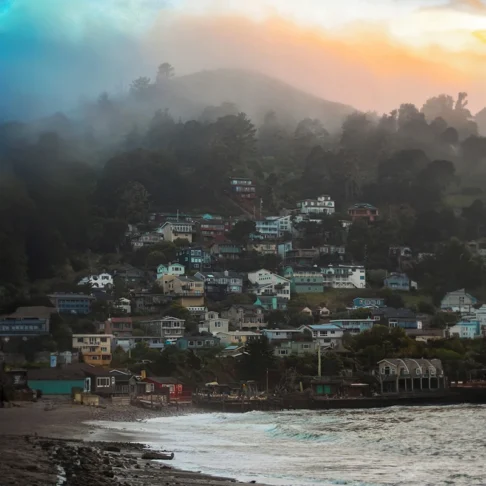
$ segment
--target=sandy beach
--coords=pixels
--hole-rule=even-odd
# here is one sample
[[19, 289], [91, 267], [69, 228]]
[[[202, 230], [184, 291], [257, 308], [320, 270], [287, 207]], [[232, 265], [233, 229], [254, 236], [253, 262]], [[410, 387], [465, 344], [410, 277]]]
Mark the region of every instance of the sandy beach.
[[131, 486], [153, 485], [174, 486], [227, 486], [236, 484], [234, 480], [209, 476], [198, 473], [181, 471], [171, 467], [170, 461], [144, 459], [145, 448], [143, 444], [129, 443], [115, 431], [107, 431], [104, 442], [89, 440], [95, 435], [96, 427], [85, 423], [100, 420], [107, 420], [128, 422], [161, 416], [161, 413], [132, 407], [115, 407], [108, 403], [104, 409], [75, 405], [64, 399], [43, 399], [37, 403], [19, 402], [13, 407], [0, 409], [0, 484], [4, 486], [28, 484], [32, 486], [63, 485], [78, 486], [84, 485]]

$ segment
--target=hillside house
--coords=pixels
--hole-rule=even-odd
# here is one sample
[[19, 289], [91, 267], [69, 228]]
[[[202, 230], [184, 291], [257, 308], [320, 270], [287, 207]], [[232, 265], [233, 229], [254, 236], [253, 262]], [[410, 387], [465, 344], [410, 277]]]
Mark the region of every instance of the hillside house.
[[215, 335], [220, 332], [229, 332], [229, 319], [218, 316], [220, 315], [216, 312], [212, 311], [206, 313], [205, 318], [199, 325], [199, 332], [206, 332]]
[[234, 305], [226, 312], [226, 316], [229, 320], [230, 324], [239, 330], [253, 330], [266, 327], [264, 312], [264, 308], [251, 305], [242, 304], [238, 305]]
[[78, 282], [78, 285], [90, 285], [93, 289], [96, 288], [101, 289], [113, 287], [114, 283], [113, 278], [110, 274], [106, 273], [102, 273], [98, 275], [92, 275], [85, 277]]
[[371, 310], [371, 316], [375, 323], [389, 327], [398, 327], [404, 329], [422, 329], [422, 322], [418, 320], [416, 315], [412, 310], [405, 308], [397, 309], [389, 307], [384, 307]]
[[113, 317], [107, 319], [100, 330], [106, 334], [115, 336], [116, 337], [128, 337], [132, 336], [133, 328], [133, 323], [131, 317]]
[[470, 294], [464, 289], [460, 289], [455, 291], [447, 293], [442, 300], [440, 306], [441, 310], [445, 311], [465, 313], [469, 313], [473, 312], [474, 308], [473, 306], [477, 304], [477, 299]]
[[219, 243], [214, 243], [210, 248], [210, 253], [212, 257], [217, 260], [221, 260], [226, 261], [236, 260], [240, 259], [243, 253], [243, 247], [238, 244], [230, 242], [223, 242]]
[[262, 335], [258, 333], [251, 331], [230, 331], [228, 332], [221, 332], [217, 334], [218, 339], [219, 338], [222, 345], [230, 346], [231, 345], [245, 345], [246, 343], [256, 339], [260, 339]]
[[253, 272], [248, 273], [248, 281], [252, 284], [251, 289], [252, 293], [254, 293], [258, 296], [276, 296], [290, 301], [291, 294], [290, 287], [290, 281], [286, 278], [264, 269]]
[[198, 272], [193, 276], [203, 281], [205, 285], [205, 289], [209, 289], [212, 292], [214, 292], [213, 285], [223, 289], [226, 295], [243, 293], [243, 276], [236, 272], [226, 270], [222, 272]]
[[162, 264], [157, 267], [157, 279], [158, 279], [165, 275], [173, 275], [180, 276], [185, 274], [185, 269], [183, 265], [179, 263], [171, 263], [167, 264]]
[[366, 272], [364, 267], [360, 265], [329, 265], [321, 269], [324, 281], [324, 287], [339, 288], [362, 289], [366, 288]]
[[318, 344], [313, 341], [302, 341], [284, 340], [279, 341], [275, 341], [272, 343], [274, 346], [274, 355], [278, 357], [283, 357], [293, 355], [301, 356], [307, 354], [312, 354], [316, 353], [317, 348]]
[[458, 337], [462, 339], [472, 339], [484, 337], [486, 334], [483, 326], [482, 326], [480, 321], [474, 320], [462, 320], [453, 326], [449, 327], [447, 331], [450, 337]]
[[396, 291], [405, 291], [407, 292], [413, 289], [417, 290], [417, 283], [411, 280], [406, 274], [402, 273], [390, 273], [384, 280], [384, 287]]
[[323, 293], [324, 289], [324, 278], [320, 269], [316, 267], [310, 267], [288, 266], [283, 269], [283, 276], [290, 281], [290, 288], [292, 293]]
[[367, 203], [357, 203], [352, 206], [348, 209], [348, 213], [351, 218], [353, 222], [358, 220], [362, 220], [366, 221], [370, 223], [376, 221], [379, 215], [378, 209], [372, 205]]
[[316, 199], [308, 199], [297, 202], [297, 208], [301, 214], [314, 215], [331, 215], [335, 213], [335, 203], [329, 195], [324, 195], [319, 197]]
[[84, 363], [96, 366], [108, 366], [111, 364], [112, 356], [112, 341], [114, 336], [110, 334], [72, 334], [72, 349], [82, 353]]
[[49, 333], [50, 329], [50, 321], [52, 314], [56, 314], [56, 310], [52, 307], [38, 306], [29, 306], [27, 307], [18, 307], [15, 312], [0, 317], [0, 337], [6, 338], [15, 336], [22, 337], [45, 335]]
[[58, 313], [63, 314], [78, 314], [85, 315], [90, 313], [92, 303], [95, 299], [93, 296], [84, 294], [72, 293], [56, 293], [48, 295], [48, 296], [53, 305], [56, 307]]
[[240, 177], [232, 177], [229, 182], [230, 184], [230, 189], [232, 194], [239, 198], [246, 199], [256, 199], [256, 187], [253, 180], [248, 178]]
[[204, 336], [186, 336], [178, 339], [176, 343], [177, 348], [181, 350], [190, 350], [195, 351], [212, 349], [220, 346], [220, 338], [212, 335], [208, 335]]
[[321, 346], [323, 348], [332, 348], [337, 346], [341, 343], [344, 332], [343, 328], [341, 326], [331, 323], [326, 324], [319, 324], [313, 325], [301, 326], [300, 330], [303, 332], [308, 332], [317, 346]]
[[286, 299], [280, 298], [276, 296], [259, 295], [253, 305], [258, 307], [262, 307], [267, 312], [279, 310], [277, 311], [286, 311], [288, 307], [288, 300]]
[[185, 328], [185, 320], [176, 318], [174, 317], [166, 316], [154, 319], [139, 322], [140, 327], [144, 330], [147, 336], [159, 337], [159, 336], [165, 340], [165, 344], [174, 344], [177, 340], [179, 338], [184, 336]]
[[193, 240], [193, 235], [195, 232], [195, 227], [194, 223], [186, 221], [178, 222], [171, 221], [167, 221], [160, 226], [157, 230], [157, 232], [162, 234], [165, 241], [173, 242], [177, 239], [185, 239], [191, 244]]
[[266, 336], [271, 343], [275, 341], [287, 340], [292, 340], [297, 337], [304, 337], [304, 329], [265, 329], [262, 331], [262, 335]]

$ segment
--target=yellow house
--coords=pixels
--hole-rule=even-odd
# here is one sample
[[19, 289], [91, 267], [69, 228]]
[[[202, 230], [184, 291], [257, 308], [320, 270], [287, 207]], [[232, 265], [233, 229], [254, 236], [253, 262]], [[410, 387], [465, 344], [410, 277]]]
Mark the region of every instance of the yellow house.
[[111, 364], [112, 356], [112, 341], [114, 336], [110, 334], [73, 334], [72, 339], [72, 345], [73, 351], [77, 351], [82, 353], [83, 359], [86, 364], [90, 364], [96, 366], [108, 366]]
[[162, 288], [164, 294], [174, 296], [179, 298], [179, 303], [184, 307], [200, 307], [204, 306], [204, 298], [205, 294], [203, 281], [195, 278], [185, 276], [165, 275], [158, 279], [158, 283]]
[[250, 331], [229, 331], [227, 332], [220, 332], [215, 334], [220, 340], [221, 344], [226, 345], [230, 345], [239, 344], [244, 345], [249, 341], [255, 339], [259, 339], [261, 336], [261, 334]]

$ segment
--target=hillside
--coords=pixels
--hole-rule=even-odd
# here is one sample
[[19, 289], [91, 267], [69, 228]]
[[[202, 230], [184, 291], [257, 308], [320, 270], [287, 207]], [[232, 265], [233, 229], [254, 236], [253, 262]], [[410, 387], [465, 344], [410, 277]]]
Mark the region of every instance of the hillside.
[[181, 116], [188, 110], [193, 111], [198, 106], [200, 112], [206, 107], [212, 105], [217, 106], [224, 102], [231, 102], [237, 105], [239, 109], [247, 113], [258, 125], [267, 111], [273, 110], [282, 118], [298, 121], [307, 117], [320, 119], [329, 130], [335, 130], [339, 129], [345, 117], [356, 110], [350, 106], [325, 100], [302, 91], [281, 81], [256, 72], [237, 70], [222, 69], [211, 71], [204, 71], [176, 78], [171, 81], [170, 94], [169, 110], [182, 111]]

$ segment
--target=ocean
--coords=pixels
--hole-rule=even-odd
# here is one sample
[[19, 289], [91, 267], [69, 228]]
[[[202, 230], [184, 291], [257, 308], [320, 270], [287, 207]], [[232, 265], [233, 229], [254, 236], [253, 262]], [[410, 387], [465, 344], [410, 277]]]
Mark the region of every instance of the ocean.
[[171, 464], [182, 469], [271, 485], [287, 486], [336, 485], [359, 486], [425, 486], [455, 485], [460, 486], [486, 485], [486, 406], [461, 405], [444, 407], [395, 407], [383, 409], [359, 410], [258, 412], [240, 414], [210, 413], [163, 417], [140, 422], [95, 422], [98, 427], [91, 440], [103, 440], [116, 430], [118, 440], [142, 442], [155, 448], [173, 451], [176, 455]]

